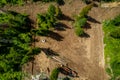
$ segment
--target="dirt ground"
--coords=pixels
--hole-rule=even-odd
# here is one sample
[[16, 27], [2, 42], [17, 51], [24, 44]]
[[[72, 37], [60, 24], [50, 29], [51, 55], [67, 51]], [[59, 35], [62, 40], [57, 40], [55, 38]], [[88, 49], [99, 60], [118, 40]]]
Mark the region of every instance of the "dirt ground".
[[[73, 70], [77, 72], [79, 76], [78, 78], [74, 78], [74, 80], [108, 80], [108, 76], [105, 71], [104, 51], [103, 40], [102, 22], [103, 20], [112, 18], [116, 15], [120, 14], [120, 8], [119, 6], [115, 8], [114, 7], [110, 8], [93, 7], [91, 11], [90, 11], [88, 15], [89, 17], [86, 27], [88, 27], [85, 29], [86, 35], [86, 37], [77, 37], [74, 32], [72, 18], [73, 20], [73, 15], [78, 14], [79, 14], [80, 10], [86, 5], [79, 0], [66, 0], [66, 1], [65, 5], [61, 6], [60, 7], [66, 17], [64, 20], [61, 20], [63, 30], [54, 30], [54, 34], [53, 32], [50, 37], [43, 37], [37, 36], [38, 42], [35, 43], [36, 46], [41, 48], [43, 49], [42, 53], [39, 54], [35, 56], [35, 58], [33, 68], [33, 73], [32, 70], [32, 63], [28, 63], [24, 68], [26, 69], [26, 71], [32, 74], [37, 74], [40, 72], [45, 72], [49, 75], [52, 69], [53, 69], [61, 64], [68, 64], [69, 67]], [[31, 19], [35, 21], [36, 19], [36, 15], [39, 13], [44, 13], [47, 9], [49, 4], [42, 4], [38, 2], [38, 3], [29, 4], [22, 6], [4, 7], [4, 9], [10, 10], [14, 10], [21, 13], [25, 13], [29, 14]], [[47, 57], [44, 52], [47, 48], [49, 48], [54, 52], [58, 54], [60, 55], [54, 59]], [[40, 41], [44, 39], [47, 41], [44, 43], [41, 42], [43, 41]], [[57, 59], [58, 59], [58, 61], [54, 60]], [[48, 68], [50, 69], [48, 72]]]

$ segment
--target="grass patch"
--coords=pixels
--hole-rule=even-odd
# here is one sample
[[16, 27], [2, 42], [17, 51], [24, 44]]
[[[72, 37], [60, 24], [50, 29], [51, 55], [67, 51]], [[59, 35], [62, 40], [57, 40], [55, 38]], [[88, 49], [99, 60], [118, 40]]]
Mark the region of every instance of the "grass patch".
[[103, 22], [104, 37], [104, 43], [106, 44], [104, 52], [105, 52], [105, 57], [106, 63], [107, 67], [106, 65], [107, 69], [106, 70], [111, 77], [111, 80], [115, 80], [118, 79], [119, 75], [120, 77], [120, 45], [119, 47], [120, 43], [120, 39], [119, 37], [120, 33], [119, 35], [120, 31], [120, 15], [116, 16], [114, 19], [110, 20], [107, 20]]

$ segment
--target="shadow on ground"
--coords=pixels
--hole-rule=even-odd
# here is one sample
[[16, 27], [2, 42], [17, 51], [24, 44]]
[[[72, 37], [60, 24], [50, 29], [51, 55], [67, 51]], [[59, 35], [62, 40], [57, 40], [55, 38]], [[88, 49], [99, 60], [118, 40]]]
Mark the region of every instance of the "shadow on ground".
[[66, 66], [63, 66], [59, 68], [60, 72], [65, 75], [67, 76], [74, 77], [79, 77], [77, 72]]
[[90, 29], [91, 29], [91, 25], [87, 22], [82, 28], [87, 29], [85, 30]]
[[62, 17], [57, 18], [60, 20], [72, 21], [73, 21], [75, 20], [70, 17], [64, 14], [63, 13]]
[[87, 16], [87, 20], [91, 22], [100, 24], [100, 22], [90, 16]]
[[85, 38], [90, 38], [90, 35], [85, 32], [81, 35], [80, 36], [80, 37]]
[[56, 54], [58, 53], [54, 51], [49, 48], [41, 48], [42, 51], [48, 56], [59, 56], [59, 54]]
[[56, 40], [59, 41], [63, 41], [63, 38], [65, 37], [63, 37], [57, 33], [52, 31], [49, 31], [49, 33], [48, 37], [52, 37], [51, 38]]
[[72, 29], [70, 27], [63, 23], [60, 22], [56, 24], [55, 29], [56, 30], [61, 31], [65, 31], [67, 29]]

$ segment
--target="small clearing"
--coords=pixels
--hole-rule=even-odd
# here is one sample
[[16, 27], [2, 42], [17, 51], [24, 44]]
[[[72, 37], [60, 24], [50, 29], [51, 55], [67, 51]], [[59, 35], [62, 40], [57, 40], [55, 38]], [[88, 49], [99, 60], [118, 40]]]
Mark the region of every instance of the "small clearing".
[[[65, 5], [61, 6], [60, 7], [65, 15], [67, 16], [67, 18], [61, 21], [62, 25], [65, 30], [60, 31], [56, 30], [54, 30], [54, 32], [51, 37], [43, 37], [37, 36], [38, 42], [35, 43], [36, 46], [45, 49], [49, 48], [53, 51], [58, 53], [59, 55], [59, 60], [60, 60], [65, 64], [67, 63], [70, 68], [78, 73], [79, 77], [74, 79], [75, 80], [108, 80], [108, 76], [105, 71], [104, 51], [103, 40], [102, 22], [103, 20], [112, 18], [117, 15], [120, 14], [120, 6], [119, 6], [115, 8], [109, 8], [93, 7], [91, 11], [89, 13], [90, 18], [87, 25], [86, 24], [87, 29], [85, 29], [85, 31], [88, 35], [87, 36], [82, 38], [75, 35], [73, 27], [73, 22], [70, 18], [74, 19], [73, 18], [73, 15], [78, 14], [83, 7], [86, 6], [84, 3], [79, 0], [66, 0], [65, 3]], [[35, 56], [34, 64], [32, 73], [32, 64], [31, 62], [27, 64], [24, 68], [25, 70], [31, 74], [37, 74], [40, 72], [45, 72], [49, 75], [50, 74], [48, 70], [47, 70], [49, 67], [50, 71], [51, 72], [55, 67], [60, 65], [60, 62], [54, 59], [48, 58], [43, 52]], [[25, 13], [29, 14], [31, 19], [34, 21], [36, 21], [36, 15], [39, 13], [43, 13], [47, 10], [49, 3], [45, 4], [42, 4], [38, 2], [39, 3], [28, 4], [21, 6], [4, 7], [4, 9], [10, 10], [14, 10], [21, 13]], [[46, 41], [45, 43], [41, 42], [44, 38]]]

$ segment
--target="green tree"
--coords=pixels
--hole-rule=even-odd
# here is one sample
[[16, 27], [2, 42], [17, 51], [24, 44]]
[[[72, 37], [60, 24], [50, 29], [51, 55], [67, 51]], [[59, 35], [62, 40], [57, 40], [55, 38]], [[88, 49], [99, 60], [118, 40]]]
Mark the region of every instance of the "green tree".
[[51, 4], [48, 8], [48, 14], [53, 17], [54, 15], [55, 17], [56, 10], [55, 12], [56, 8], [55, 6]]
[[88, 5], [82, 9], [79, 15], [81, 17], [86, 17], [88, 13], [91, 9], [93, 7], [94, 3], [92, 3]]
[[30, 32], [31, 30], [31, 26], [28, 24], [30, 24], [28, 16], [14, 12], [9, 11], [11, 12], [1, 13], [0, 14], [0, 25], [3, 25], [1, 26], [0, 27], [0, 80], [21, 80], [22, 76], [23, 76], [21, 72], [21, 67], [25, 62], [29, 61], [32, 56], [33, 58], [33, 55], [36, 55], [31, 53], [34, 52], [30, 50], [34, 50], [31, 47], [32, 38], [32, 34]]
[[55, 68], [51, 73], [50, 78], [50, 80], [57, 80], [59, 72], [59, 68]]
[[58, 5], [56, 8], [56, 12], [55, 16], [58, 18], [62, 17], [63, 14], [60, 8], [59, 7]]

